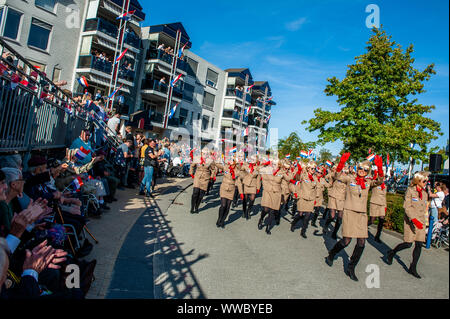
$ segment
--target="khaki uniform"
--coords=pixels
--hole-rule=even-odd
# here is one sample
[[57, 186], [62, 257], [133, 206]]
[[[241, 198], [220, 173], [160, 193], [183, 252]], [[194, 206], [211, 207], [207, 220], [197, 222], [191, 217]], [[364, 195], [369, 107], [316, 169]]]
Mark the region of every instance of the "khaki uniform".
[[190, 175], [192, 175], [194, 171], [194, 168], [196, 168], [193, 187], [198, 188], [202, 190], [207, 191], [209, 181], [211, 177], [214, 170], [215, 164], [213, 163], [204, 163], [206, 164], [194, 163], [196, 164], [191, 164], [189, 172]]
[[262, 183], [264, 189], [261, 202], [261, 207], [267, 207], [274, 210], [278, 211], [280, 209], [282, 192], [281, 185], [281, 181], [284, 179], [289, 181], [288, 175], [279, 172], [274, 176], [270, 174], [265, 174], [262, 178]]
[[[239, 178], [238, 177], [235, 170], [235, 179], [234, 178], [233, 180], [232, 175], [228, 166], [225, 166], [221, 164], [216, 164], [216, 167], [222, 170], [223, 170], [223, 177], [220, 189], [220, 196], [221, 198], [225, 198], [231, 200], [233, 200], [234, 194], [235, 193], [236, 181], [234, 180]], [[243, 184], [239, 183], [237, 184], [239, 191], [239, 193], [242, 194], [242, 185]]]
[[256, 194], [257, 190], [261, 189], [261, 176], [259, 173], [259, 168], [255, 165], [253, 169], [253, 172], [250, 172], [250, 167], [248, 163], [245, 163], [242, 168], [240, 175], [241, 183], [243, 187], [243, 194]]
[[[410, 186], [407, 190], [405, 197], [404, 205], [403, 206], [405, 210], [404, 221], [404, 242], [411, 243], [415, 241], [425, 242], [426, 238], [426, 232], [425, 225], [427, 221], [426, 213], [428, 205], [427, 206], [428, 195], [425, 190], [422, 190], [422, 200], [419, 196], [419, 192], [416, 190], [416, 186]], [[423, 229], [418, 229], [411, 220], [416, 219], [423, 224]]]
[[333, 181], [330, 190], [329, 188], [328, 199], [328, 208], [340, 211], [344, 210], [344, 206], [346, 191], [347, 186], [345, 181], [348, 176], [347, 176], [342, 173], [336, 173], [338, 172], [329, 174]]
[[384, 217], [386, 214], [386, 200], [387, 188], [382, 189], [382, 187], [381, 186], [377, 186], [372, 189], [372, 192], [370, 201], [369, 216], [374, 217]]
[[346, 184], [346, 188], [342, 228], [342, 233], [343, 237], [354, 238], [368, 238], [368, 225], [367, 206], [369, 190], [373, 187], [383, 184], [383, 178], [379, 177], [375, 180], [366, 180], [365, 184], [366, 188], [363, 190], [360, 186], [356, 184], [356, 179], [354, 175], [349, 175], [347, 176], [340, 176]]
[[330, 184], [326, 179], [327, 178], [322, 177], [319, 179], [316, 175], [315, 178], [317, 184], [316, 185], [316, 192], [315, 207], [320, 207], [323, 205], [324, 197], [323, 195], [325, 188], [331, 186], [331, 182]]
[[291, 173], [290, 169], [286, 169], [284, 167], [281, 171], [290, 179], [287, 181], [283, 179], [281, 183], [282, 195], [285, 201], [288, 199], [290, 192], [289, 184], [293, 184], [289, 182], [291, 181], [289, 180], [293, 179], [294, 175], [295, 174]]
[[298, 197], [297, 206], [297, 211], [302, 212], [314, 212], [314, 208], [316, 196], [316, 192], [317, 182], [316, 180], [312, 181], [309, 179], [308, 174], [304, 169], [300, 176], [300, 183], [295, 186]]

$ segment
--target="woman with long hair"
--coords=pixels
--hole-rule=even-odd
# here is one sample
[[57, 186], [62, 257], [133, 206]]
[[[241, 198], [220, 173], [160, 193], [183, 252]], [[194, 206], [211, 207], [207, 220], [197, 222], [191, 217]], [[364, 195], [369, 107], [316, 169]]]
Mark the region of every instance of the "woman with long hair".
[[423, 243], [426, 239], [426, 235], [425, 224], [427, 219], [426, 215], [428, 210], [428, 201], [429, 195], [425, 190], [428, 180], [428, 172], [420, 172], [415, 174], [411, 184], [407, 189], [403, 206], [405, 210], [404, 219], [404, 227], [403, 242], [396, 246], [393, 250], [389, 250], [386, 257], [387, 264], [391, 265], [394, 257], [399, 251], [412, 247], [412, 243], [416, 243], [412, 255], [413, 259], [407, 272], [419, 279], [422, 277], [417, 273], [417, 264], [420, 256]]
[[[355, 269], [363, 252], [365, 245], [365, 241], [368, 237], [367, 216], [367, 206], [369, 191], [371, 187], [375, 187], [382, 184], [384, 173], [382, 167], [382, 160], [380, 156], [375, 156], [374, 162], [378, 170], [378, 178], [374, 180], [365, 179], [370, 172], [371, 168], [371, 163], [367, 161], [362, 162], [357, 165], [356, 176], [352, 175], [341, 177], [346, 186], [346, 190], [344, 208], [342, 223], [343, 229], [342, 231], [343, 239], [336, 243], [326, 258], [326, 262], [331, 268], [335, 255], [350, 244], [352, 238], [356, 238], [357, 242], [347, 268], [346, 274], [354, 281], [359, 281], [355, 274]], [[341, 172], [351, 153], [344, 153], [336, 170], [337, 173]]]

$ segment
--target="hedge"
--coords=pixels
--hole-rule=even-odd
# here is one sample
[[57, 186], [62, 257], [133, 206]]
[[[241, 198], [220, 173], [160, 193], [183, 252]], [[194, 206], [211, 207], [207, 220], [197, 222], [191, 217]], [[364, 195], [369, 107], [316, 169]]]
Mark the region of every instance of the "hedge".
[[395, 231], [403, 234], [404, 218], [404, 210], [403, 206], [404, 202], [404, 195], [387, 193], [387, 210], [384, 227]]

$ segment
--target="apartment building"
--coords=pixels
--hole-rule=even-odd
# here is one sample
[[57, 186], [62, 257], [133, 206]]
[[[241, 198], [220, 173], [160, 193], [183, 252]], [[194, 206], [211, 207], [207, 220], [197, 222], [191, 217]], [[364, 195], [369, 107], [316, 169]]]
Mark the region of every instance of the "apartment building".
[[[263, 152], [266, 148], [266, 138], [268, 134], [268, 128], [270, 121], [271, 107], [276, 104], [271, 98], [272, 94], [268, 81], [254, 81], [251, 73], [248, 68], [231, 68], [225, 70], [225, 78], [226, 88], [223, 90], [222, 103], [220, 114], [220, 129], [217, 131], [216, 144], [218, 148], [221, 141], [234, 146], [239, 145], [241, 148], [252, 144], [256, 146], [255, 152]], [[227, 135], [227, 130], [232, 132]]]
[[[182, 24], [178, 22], [169, 24], [158, 25], [142, 28], [142, 35], [144, 50], [144, 62], [140, 71], [141, 76], [140, 85], [140, 100], [136, 103], [137, 107], [131, 118], [133, 125], [147, 132], [149, 136], [174, 138], [180, 135], [187, 138], [199, 138], [202, 146], [212, 142], [215, 138], [219, 125], [218, 121], [225, 80], [225, 72], [192, 52], [190, 38]], [[177, 54], [172, 55], [165, 52], [165, 49], [174, 49], [177, 43], [177, 31], [181, 32], [178, 48], [184, 47], [184, 53], [182, 57]], [[171, 88], [170, 81], [179, 75], [183, 77]], [[167, 119], [169, 113], [172, 109], [176, 110], [171, 118]], [[174, 66], [174, 56], [178, 58]]]
[[34, 65], [47, 74], [49, 78], [56, 82], [62, 80], [68, 81], [67, 88], [71, 88], [73, 84], [73, 76], [76, 57], [76, 45], [79, 39], [81, 27], [81, 16], [85, 10], [86, 0], [74, 0], [70, 2], [54, 0], [0, 0], [0, 35], [17, 51]]
[[[126, 52], [119, 64], [116, 87], [121, 87], [120, 91], [124, 93], [125, 102], [121, 108], [117, 107], [120, 113], [126, 114], [135, 107], [137, 91], [135, 84], [140, 75], [136, 72], [139, 68], [142, 50], [141, 33], [140, 23], [145, 19], [145, 15], [142, 11], [142, 7], [137, 0], [91, 0], [87, 2], [83, 18], [80, 35], [77, 41], [77, 56], [75, 66], [75, 72], [73, 76], [73, 92], [83, 92], [84, 88], [75, 81], [78, 77], [85, 76], [89, 84], [88, 92], [95, 94], [99, 91], [102, 96], [106, 96], [110, 93], [110, 87], [115, 83], [111, 82], [114, 64], [115, 52]], [[124, 3], [129, 5], [128, 11], [135, 11], [128, 22], [121, 29], [121, 21], [116, 18], [122, 14]], [[118, 46], [118, 39], [123, 31], [123, 47]]]

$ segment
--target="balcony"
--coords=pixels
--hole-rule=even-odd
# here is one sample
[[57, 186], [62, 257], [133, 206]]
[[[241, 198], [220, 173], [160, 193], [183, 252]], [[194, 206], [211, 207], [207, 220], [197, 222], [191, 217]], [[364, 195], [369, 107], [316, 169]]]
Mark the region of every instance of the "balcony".
[[[80, 56], [77, 68], [89, 68], [97, 70], [102, 72], [110, 76], [112, 72], [113, 63], [97, 58], [92, 55], [88, 55], [84, 56]], [[134, 82], [135, 76], [135, 71], [129, 70], [122, 66], [118, 72], [118, 78], [124, 80], [131, 82]]]
[[125, 32], [124, 38], [124, 42], [129, 45], [137, 49], [140, 49], [140, 45], [141, 41], [140, 38], [133, 33], [131, 32]]
[[227, 88], [226, 91], [226, 96], [235, 96], [241, 99], [243, 98], [243, 92], [239, 90], [233, 89], [231, 89]]
[[93, 19], [87, 19], [85, 25], [84, 32], [93, 31], [98, 31], [103, 33], [111, 37], [116, 39], [118, 36], [118, 27], [110, 22], [100, 18], [95, 18]]
[[150, 120], [152, 122], [158, 124], [163, 124], [163, 114], [155, 111], [151, 111]]
[[[144, 79], [142, 83], [141, 89], [144, 90], [150, 90], [159, 92], [163, 94], [167, 94], [168, 90], [168, 88], [167, 84], [160, 83], [158, 80], [150, 79]], [[178, 87], [180, 86], [174, 86], [172, 96], [181, 100], [182, 98], [182, 90]]]
[[[129, 10], [129, 11], [136, 10], [134, 14], [137, 17], [143, 20], [145, 20], [145, 13], [139, 10], [131, 4]], [[115, 4], [121, 8], [123, 4], [123, 0], [108, 0]]]
[[[160, 60], [170, 65], [172, 65], [173, 61], [173, 56], [164, 52], [165, 51], [154, 49], [147, 51], [146, 60]], [[177, 65], [177, 69], [186, 72], [187, 68], [187, 64], [184, 60], [178, 59]]]

